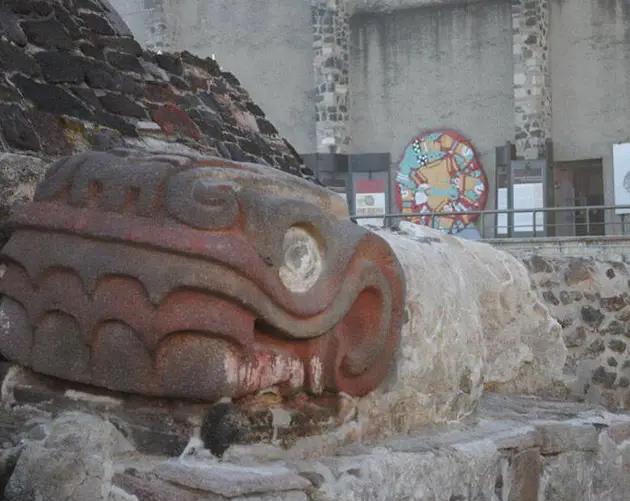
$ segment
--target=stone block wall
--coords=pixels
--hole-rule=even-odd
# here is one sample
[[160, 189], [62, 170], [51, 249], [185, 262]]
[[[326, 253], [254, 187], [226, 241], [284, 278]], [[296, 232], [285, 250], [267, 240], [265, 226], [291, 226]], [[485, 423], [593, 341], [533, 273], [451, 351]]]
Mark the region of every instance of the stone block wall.
[[544, 303], [563, 328], [564, 339], [569, 352], [564, 371], [568, 388], [574, 397], [600, 403], [611, 409], [630, 409], [630, 268], [627, 262], [600, 260], [593, 258], [559, 257], [545, 257], [535, 254], [523, 259], [529, 270], [533, 286]]
[[198, 58], [187, 52], [174, 54], [149, 52], [142, 49], [113, 10], [100, 0], [47, 0], [37, 1], [7, 0], [0, 7], [0, 151], [27, 153], [50, 159], [90, 149], [104, 149], [121, 146], [147, 146], [164, 149], [178, 147], [193, 152], [200, 151], [236, 161], [249, 161], [269, 165], [302, 177], [312, 177], [293, 148], [283, 139], [233, 75], [222, 71], [214, 60]]
[[313, 63], [315, 76], [317, 152], [329, 153], [331, 146], [336, 153], [346, 153], [350, 143], [349, 116], [349, 39], [350, 31], [346, 0], [315, 0], [312, 4], [314, 58]]
[[513, 46], [514, 69], [515, 141], [517, 156], [527, 159], [538, 159], [544, 154], [545, 140], [551, 137], [551, 90], [549, 60], [549, 5], [547, 0], [512, 0]]
[[[491, 500], [514, 501], [627, 501], [627, 480], [630, 473], [630, 415], [613, 415], [596, 406], [487, 394], [481, 399], [475, 419], [443, 428], [433, 427], [411, 437], [396, 437], [371, 443], [335, 433], [299, 440], [287, 449], [265, 441], [261, 443], [230, 446], [219, 463], [191, 437], [192, 426], [174, 427], [171, 416], [145, 408], [137, 402], [128, 407], [116, 399], [99, 397], [77, 391], [68, 394], [63, 404], [36, 385], [15, 384], [17, 373], [10, 370], [2, 382], [5, 408], [0, 416], [1, 455], [0, 470], [0, 496], [8, 501], [28, 499], [106, 500], [251, 501], [421, 501], [430, 500], [469, 501]], [[113, 465], [114, 475], [103, 474], [103, 463]]]

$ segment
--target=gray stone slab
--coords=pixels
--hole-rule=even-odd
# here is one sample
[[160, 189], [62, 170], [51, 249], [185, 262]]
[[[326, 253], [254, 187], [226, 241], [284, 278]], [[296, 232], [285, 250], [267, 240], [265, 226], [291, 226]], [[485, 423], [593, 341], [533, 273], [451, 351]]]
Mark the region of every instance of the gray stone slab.
[[281, 465], [268, 465], [252, 467], [246, 467], [224, 464], [191, 463], [176, 461], [170, 461], [156, 466], [154, 473], [163, 480], [186, 487], [219, 494], [229, 498], [260, 493], [274, 493], [286, 491], [310, 489], [312, 485], [308, 480]]
[[571, 420], [565, 422], [543, 421], [537, 421], [532, 424], [538, 429], [541, 440], [541, 454], [546, 455], [557, 454], [569, 451], [596, 452], [599, 447], [599, 439], [600, 429], [592, 423]]

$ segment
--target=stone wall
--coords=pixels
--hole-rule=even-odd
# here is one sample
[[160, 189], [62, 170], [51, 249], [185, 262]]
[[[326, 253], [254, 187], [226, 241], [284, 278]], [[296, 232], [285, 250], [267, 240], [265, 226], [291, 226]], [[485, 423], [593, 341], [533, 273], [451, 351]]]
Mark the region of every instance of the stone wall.
[[537, 254], [543, 257], [558, 258], [570, 257], [585, 258], [591, 258], [601, 261], [630, 261], [630, 235], [620, 235], [616, 236], [588, 237], [568, 237], [562, 238], [550, 237], [531, 239], [523, 238], [501, 239], [486, 240], [494, 246], [512, 253], [518, 256], [525, 257], [533, 254]]
[[349, 83], [349, 27], [346, 0], [320, 0], [312, 3], [315, 84], [317, 152], [329, 153], [331, 151], [338, 153], [347, 153], [350, 144]]
[[529, 270], [533, 286], [541, 299], [561, 325], [568, 355], [564, 370], [567, 386], [574, 397], [600, 403], [611, 409], [630, 409], [630, 292], [630, 268], [627, 261], [615, 260], [598, 260], [592, 257], [553, 257], [530, 254], [522, 257]]
[[548, 39], [550, 24], [550, 10], [548, 0], [518, 0], [512, 2], [513, 44], [514, 67], [515, 143], [517, 156], [528, 159], [537, 159], [544, 155], [545, 141], [551, 137], [551, 88], [549, 64], [549, 44]]
[[28, 152], [48, 159], [90, 149], [107, 149], [112, 146], [175, 147], [185, 151], [200, 151], [239, 161], [250, 161], [269, 165], [297, 175], [309, 177], [310, 173], [289, 144], [280, 137], [274, 127], [232, 74], [223, 71], [211, 58], [201, 59], [187, 52], [174, 54], [145, 52], [114, 12], [98, 0], [48, 0], [39, 2], [8, 1], [2, 5], [0, 29], [0, 150], [11, 152]]

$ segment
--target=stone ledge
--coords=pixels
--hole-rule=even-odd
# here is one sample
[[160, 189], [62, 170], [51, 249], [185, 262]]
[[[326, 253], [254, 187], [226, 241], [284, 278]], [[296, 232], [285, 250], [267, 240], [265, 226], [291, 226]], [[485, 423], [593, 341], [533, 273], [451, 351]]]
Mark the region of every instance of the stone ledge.
[[505, 247], [530, 245], [533, 247], [544, 244], [552, 244], [558, 246], [569, 243], [570, 244], [597, 245], [619, 244], [626, 245], [630, 244], [630, 235], [610, 235], [606, 236], [594, 236], [572, 237], [553, 237], [519, 238], [509, 238], [511, 239], [495, 238], [483, 239], [483, 242], [493, 245]]
[[[221, 462], [202, 450], [184, 458], [152, 457], [129, 450], [129, 445], [120, 434], [106, 449], [114, 461], [109, 501], [124, 499], [144, 501], [358, 501], [365, 499], [388, 501], [395, 499], [456, 499], [462, 501], [499, 498], [511, 501], [554, 500], [548, 493], [564, 486], [571, 492], [583, 486], [570, 478], [582, 475], [590, 499], [601, 499], [606, 494], [623, 500], [625, 480], [630, 469], [630, 415], [609, 413], [597, 406], [523, 397], [488, 394], [481, 399], [477, 413], [459, 425], [430, 427], [415, 435], [344, 447], [342, 443], [322, 454], [306, 455], [299, 459], [295, 452], [267, 445], [234, 446]], [[51, 413], [41, 410], [47, 401], [25, 405], [15, 403], [0, 425], [0, 431], [9, 428], [36, 444], [43, 440], [50, 447], [56, 442], [47, 437], [48, 430], [59, 426]], [[68, 431], [68, 416], [76, 416], [78, 436], [97, 426], [101, 418], [78, 413], [66, 413], [60, 418]], [[20, 456], [21, 450], [8, 443], [7, 458]], [[102, 405], [116, 403], [108, 395], [95, 395]], [[4, 397], [11, 394], [11, 385], [4, 384]], [[329, 437], [319, 436], [310, 440], [325, 443]], [[606, 478], [607, 484], [600, 486], [594, 478]], [[108, 421], [102, 421], [104, 427], [114, 431]], [[76, 400], [80, 395], [70, 393], [68, 398]], [[32, 461], [38, 445], [29, 453]], [[122, 450], [115, 443], [128, 444]], [[69, 459], [67, 452], [58, 457]], [[17, 444], [25, 439], [16, 437]]]
[[280, 465], [270, 465], [251, 467], [234, 466], [222, 464], [189, 464], [171, 461], [160, 465], [154, 469], [154, 473], [163, 480], [192, 489], [218, 494], [229, 498], [260, 493], [282, 492], [308, 489], [313, 485], [303, 477]]
[[[32, 406], [51, 414], [70, 410], [97, 414], [112, 422], [134, 445], [139, 452], [145, 455], [173, 457], [181, 455], [198, 430], [207, 411], [211, 408], [212, 404], [144, 397], [113, 392], [60, 380], [37, 374], [23, 367], [9, 363], [3, 363], [0, 367], [3, 392], [2, 403]], [[235, 410], [245, 423], [244, 435], [238, 443], [243, 450], [249, 450], [246, 444], [254, 442], [265, 448], [264, 455], [268, 455], [271, 447], [281, 457], [286, 457], [288, 448], [292, 447], [294, 454], [311, 454], [318, 450], [330, 453], [335, 444], [351, 440], [356, 434], [354, 423], [338, 427], [340, 423], [336, 415], [336, 401], [328, 402], [300, 404], [299, 394], [294, 401], [278, 401], [272, 398], [268, 402], [263, 398], [246, 398], [235, 403]], [[331, 431], [325, 440], [319, 436]], [[280, 422], [275, 418], [281, 411], [282, 415]]]

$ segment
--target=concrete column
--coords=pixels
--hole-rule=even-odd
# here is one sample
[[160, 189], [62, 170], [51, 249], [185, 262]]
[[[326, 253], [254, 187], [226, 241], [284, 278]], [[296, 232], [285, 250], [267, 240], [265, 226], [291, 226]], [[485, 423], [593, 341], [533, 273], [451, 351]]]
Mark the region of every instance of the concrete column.
[[517, 158], [536, 159], [543, 156], [545, 142], [551, 135], [551, 88], [549, 62], [549, 29], [550, 9], [548, 0], [512, 0], [513, 45], [515, 120], [515, 142]]
[[349, 119], [349, 18], [347, 10], [346, 0], [312, 0], [312, 11], [315, 89], [316, 93], [316, 130], [317, 142], [316, 149], [318, 153], [346, 153], [350, 142]]

